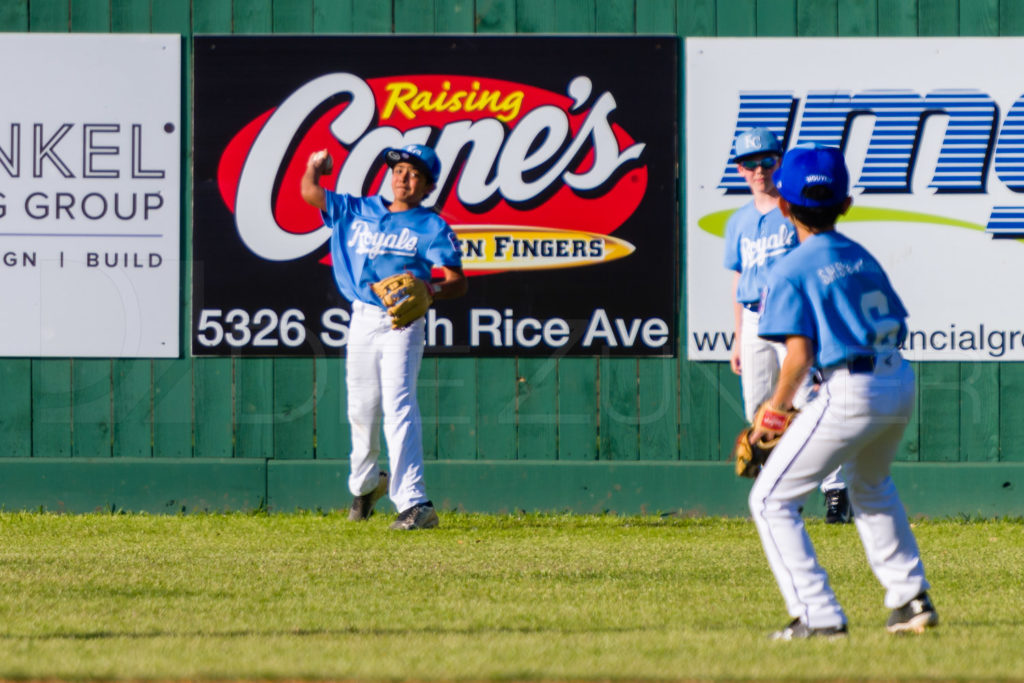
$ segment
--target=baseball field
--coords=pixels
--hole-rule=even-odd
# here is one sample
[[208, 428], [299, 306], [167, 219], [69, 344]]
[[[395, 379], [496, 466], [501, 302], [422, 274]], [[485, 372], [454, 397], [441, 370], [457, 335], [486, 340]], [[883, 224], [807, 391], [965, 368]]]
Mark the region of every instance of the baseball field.
[[73, 516], [3, 512], [0, 521], [0, 679], [116, 680], [597, 681], [753, 680], [850, 681], [1024, 681], [1024, 522], [1020, 520], [919, 520], [914, 523], [942, 624], [922, 636], [892, 637], [885, 632], [881, 589], [867, 567], [854, 525], [807, 524], [850, 619], [850, 637], [844, 641], [775, 643], [765, 636], [788, 621], [751, 522], [740, 519], [542, 515], [491, 516], [443, 513], [439, 530], [395, 533], [386, 528], [393, 515], [379, 514], [366, 523], [350, 523], [339, 513], [154, 516], [110, 513]]

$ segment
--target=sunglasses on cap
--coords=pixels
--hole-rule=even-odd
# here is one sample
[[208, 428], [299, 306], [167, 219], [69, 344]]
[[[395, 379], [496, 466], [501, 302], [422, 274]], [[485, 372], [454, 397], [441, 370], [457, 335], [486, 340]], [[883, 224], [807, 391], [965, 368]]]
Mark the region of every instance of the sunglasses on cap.
[[753, 170], [759, 167], [766, 169], [774, 167], [778, 162], [778, 158], [773, 156], [768, 156], [758, 159], [753, 159], [749, 158], [740, 160], [739, 163], [745, 168], [749, 170]]

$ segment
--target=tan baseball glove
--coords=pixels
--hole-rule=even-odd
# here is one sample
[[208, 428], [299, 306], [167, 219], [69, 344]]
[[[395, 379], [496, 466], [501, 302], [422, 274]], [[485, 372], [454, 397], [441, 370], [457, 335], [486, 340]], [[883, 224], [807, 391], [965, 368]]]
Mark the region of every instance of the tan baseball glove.
[[749, 437], [754, 427], [748, 426], [739, 433], [736, 438], [731, 459], [735, 461], [736, 476], [751, 478], [757, 477], [778, 441], [778, 438], [768, 442], [759, 441], [755, 444], [751, 444]]
[[394, 275], [373, 284], [372, 288], [386, 308], [392, 319], [392, 327], [396, 329], [406, 327], [416, 320], [425, 315], [433, 300], [426, 283], [410, 273], [406, 272]]
[[[752, 425], [743, 429], [736, 438], [731, 459], [735, 460], [735, 468], [737, 476], [752, 478], [757, 477], [782, 435], [798, 412], [792, 409], [783, 411], [771, 408], [767, 402], [762, 404], [755, 415]], [[772, 433], [769, 438], [763, 437], [752, 444], [750, 440], [750, 436], [755, 427], [760, 427]]]

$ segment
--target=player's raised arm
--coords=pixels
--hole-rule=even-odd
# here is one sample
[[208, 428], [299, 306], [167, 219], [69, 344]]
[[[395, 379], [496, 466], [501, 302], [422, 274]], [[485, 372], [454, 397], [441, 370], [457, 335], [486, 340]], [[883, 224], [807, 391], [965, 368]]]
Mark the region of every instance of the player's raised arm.
[[333, 161], [326, 149], [311, 154], [307, 162], [306, 169], [302, 177], [300, 189], [302, 197], [306, 202], [322, 211], [326, 209], [326, 198], [324, 190], [319, 184], [320, 176], [330, 174], [333, 167]]

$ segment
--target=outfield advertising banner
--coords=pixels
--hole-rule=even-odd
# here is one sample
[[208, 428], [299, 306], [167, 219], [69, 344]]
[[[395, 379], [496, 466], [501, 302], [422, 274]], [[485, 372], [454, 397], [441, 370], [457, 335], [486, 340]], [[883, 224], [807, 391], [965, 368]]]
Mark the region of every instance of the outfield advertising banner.
[[4, 96], [0, 115], [0, 292], [0, 357], [175, 357], [179, 355], [180, 247], [180, 35], [110, 35], [4, 34], [0, 39], [0, 91]]
[[884, 266], [910, 313], [905, 355], [914, 361], [1024, 361], [1024, 316], [1016, 297], [1024, 285], [1024, 84], [1007, 65], [1018, 63], [1024, 55], [1024, 38], [941, 38], [723, 39], [686, 40], [686, 169], [687, 357], [694, 360], [728, 360], [733, 339], [732, 274], [723, 267], [724, 229], [728, 216], [751, 198], [730, 159], [736, 133], [756, 125], [772, 129], [787, 147], [811, 141], [841, 147], [851, 171], [853, 206], [837, 228], [865, 245]]
[[379, 157], [385, 148], [412, 143], [433, 144], [443, 165], [437, 189], [426, 201], [452, 225], [460, 241], [470, 294], [460, 299], [440, 302], [427, 316], [427, 353], [485, 356], [674, 355], [677, 349], [678, 271], [677, 149], [678, 41], [675, 37], [199, 36], [194, 41], [194, 120], [193, 353], [197, 355], [332, 355], [344, 351], [350, 308], [337, 292], [330, 269], [329, 233], [318, 212], [301, 201], [298, 185], [310, 152], [327, 147], [335, 160], [335, 172], [321, 180], [327, 188], [355, 195], [381, 194], [390, 199], [389, 171]]

